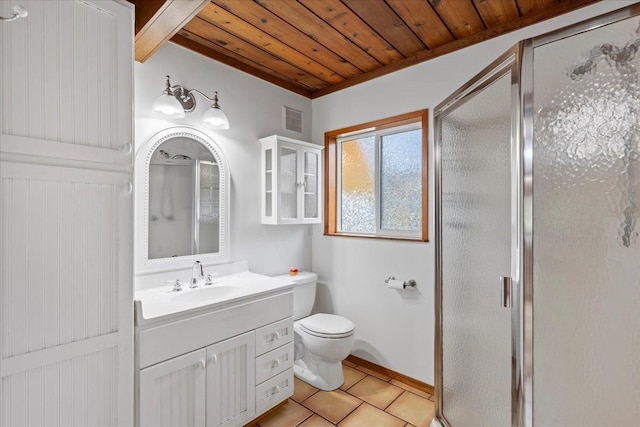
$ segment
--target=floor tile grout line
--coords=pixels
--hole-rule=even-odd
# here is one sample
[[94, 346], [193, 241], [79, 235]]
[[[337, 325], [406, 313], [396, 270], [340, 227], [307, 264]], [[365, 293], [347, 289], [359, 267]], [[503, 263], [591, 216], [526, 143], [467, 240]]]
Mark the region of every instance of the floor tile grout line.
[[386, 410], [404, 394], [405, 390], [404, 389], [402, 393], [401, 393], [392, 400], [383, 410], [386, 412], [388, 411]]

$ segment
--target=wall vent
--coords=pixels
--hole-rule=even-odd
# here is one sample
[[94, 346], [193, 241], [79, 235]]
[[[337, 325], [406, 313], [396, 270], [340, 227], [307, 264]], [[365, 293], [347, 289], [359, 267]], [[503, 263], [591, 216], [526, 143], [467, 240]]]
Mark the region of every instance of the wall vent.
[[302, 133], [302, 123], [303, 115], [302, 111], [296, 110], [286, 106], [283, 106], [283, 113], [284, 129], [292, 131]]

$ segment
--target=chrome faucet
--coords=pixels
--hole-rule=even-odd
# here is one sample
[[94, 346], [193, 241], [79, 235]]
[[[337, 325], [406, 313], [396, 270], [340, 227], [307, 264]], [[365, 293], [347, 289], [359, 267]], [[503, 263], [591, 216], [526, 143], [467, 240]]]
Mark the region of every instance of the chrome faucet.
[[[194, 288], [198, 287], [198, 280], [204, 278], [204, 274], [203, 267], [200, 261], [195, 261], [192, 267], [192, 276], [190, 284], [190, 288]], [[198, 274], [197, 269], [199, 269], [199, 273]]]

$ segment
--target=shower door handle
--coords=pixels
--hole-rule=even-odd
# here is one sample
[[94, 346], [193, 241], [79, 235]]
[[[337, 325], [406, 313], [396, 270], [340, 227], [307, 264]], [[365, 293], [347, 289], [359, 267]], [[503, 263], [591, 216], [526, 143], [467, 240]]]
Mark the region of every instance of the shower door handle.
[[511, 277], [500, 276], [501, 299], [502, 301], [502, 306], [509, 309], [512, 305], [511, 300], [511, 295], [512, 281]]

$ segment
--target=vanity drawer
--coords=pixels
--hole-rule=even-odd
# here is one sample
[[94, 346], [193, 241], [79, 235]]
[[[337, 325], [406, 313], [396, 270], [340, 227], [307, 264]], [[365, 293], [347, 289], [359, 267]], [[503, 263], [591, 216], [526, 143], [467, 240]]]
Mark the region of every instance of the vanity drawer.
[[292, 367], [294, 359], [294, 344], [292, 341], [287, 344], [260, 356], [255, 360], [256, 364], [255, 373], [257, 385], [270, 378]]
[[293, 389], [294, 385], [293, 376], [293, 369], [291, 368], [264, 382], [256, 387], [256, 413], [258, 414], [293, 395]]
[[272, 323], [256, 330], [256, 347], [255, 345], [256, 356], [259, 356], [269, 351], [277, 348], [289, 342], [293, 341], [293, 318], [289, 317], [280, 321]]

